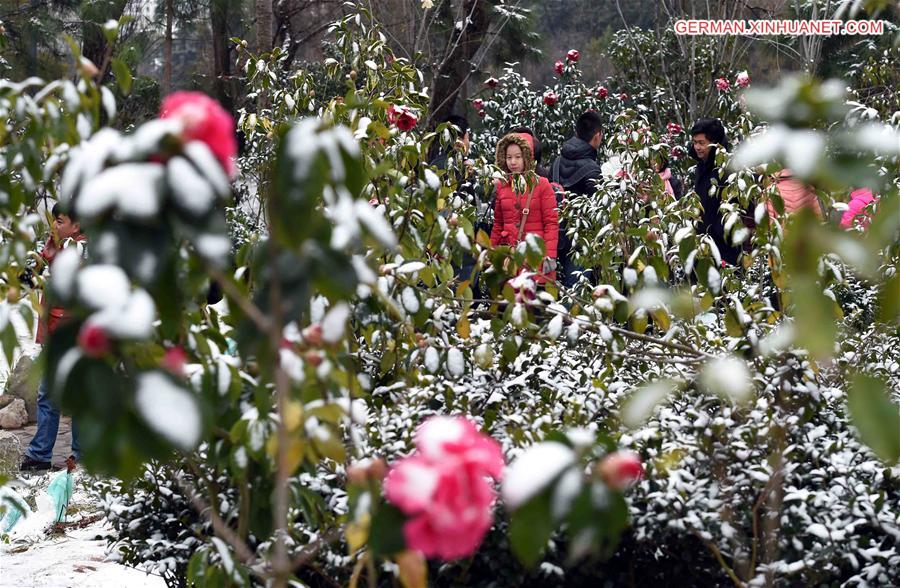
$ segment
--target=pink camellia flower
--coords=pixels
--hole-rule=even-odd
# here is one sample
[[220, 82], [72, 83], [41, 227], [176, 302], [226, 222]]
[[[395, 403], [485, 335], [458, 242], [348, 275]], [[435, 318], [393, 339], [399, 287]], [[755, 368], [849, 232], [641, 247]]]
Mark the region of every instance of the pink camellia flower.
[[627, 93], [626, 93], [623, 92], [618, 95], [619, 100], [624, 102], [624, 101], [628, 100], [629, 97]]
[[619, 451], [606, 455], [597, 466], [597, 470], [604, 482], [611, 488], [621, 491], [626, 489], [641, 478], [644, 473], [644, 467], [638, 454], [630, 451]]
[[559, 75], [561, 75], [564, 73], [565, 65], [562, 60], [557, 60], [555, 63], [554, 68], [555, 72]]
[[216, 101], [203, 93], [188, 91], [180, 91], [168, 95], [162, 102], [159, 119], [178, 119], [183, 125], [182, 137], [186, 141], [196, 140], [205, 143], [218, 160], [229, 177], [233, 177], [236, 170], [235, 163], [238, 148], [233, 117]]
[[417, 452], [393, 464], [384, 482], [384, 490], [387, 500], [410, 517], [404, 525], [403, 531], [407, 546], [427, 556], [450, 560], [466, 557], [473, 553], [492, 524], [492, 507], [497, 494], [489, 478], [500, 479], [505, 462], [499, 444], [479, 431], [466, 417], [431, 417], [420, 427], [416, 435]]
[[486, 84], [489, 88], [494, 89], [498, 87], [499, 85], [499, 80], [493, 77], [489, 77], [485, 82], [485, 86]]
[[185, 366], [188, 358], [186, 353], [182, 347], [176, 346], [166, 350], [160, 365], [175, 376], [182, 377], [185, 375]]
[[723, 78], [719, 78], [715, 80], [716, 88], [720, 91], [725, 91], [730, 88], [730, 84], [727, 79]]
[[551, 107], [555, 105], [558, 101], [558, 95], [554, 92], [552, 90], [548, 90], [543, 96], [543, 100], [544, 104]]
[[669, 154], [671, 158], [677, 160], [681, 158], [686, 154], [683, 148], [679, 146], [676, 146], [671, 149]]
[[107, 355], [111, 349], [111, 341], [105, 330], [101, 327], [87, 322], [81, 328], [78, 334], [77, 343], [87, 357], [99, 358]]
[[676, 135], [681, 133], [683, 129], [679, 124], [670, 122], [667, 126], [667, 130], [670, 135]]
[[404, 132], [408, 131], [415, 127], [418, 121], [416, 116], [410, 108], [406, 106], [391, 105], [387, 111], [388, 122]]
[[480, 118], [484, 118], [486, 114], [487, 113], [483, 110], [479, 110], [481, 111], [478, 111], [478, 115]]
[[604, 99], [608, 96], [609, 92], [608, 89], [603, 86], [599, 86], [596, 91], [597, 95], [600, 99]]
[[580, 51], [573, 49], [568, 51], [566, 57], [567, 61], [574, 62], [578, 62], [580, 58]]
[[749, 74], [745, 71], [741, 71], [737, 76], [735, 82], [736, 85], [741, 88], [745, 88], [749, 85], [751, 80]]
[[472, 101], [472, 105], [476, 110], [480, 111], [484, 109], [484, 104], [483, 100], [479, 99], [475, 99], [473, 100]]

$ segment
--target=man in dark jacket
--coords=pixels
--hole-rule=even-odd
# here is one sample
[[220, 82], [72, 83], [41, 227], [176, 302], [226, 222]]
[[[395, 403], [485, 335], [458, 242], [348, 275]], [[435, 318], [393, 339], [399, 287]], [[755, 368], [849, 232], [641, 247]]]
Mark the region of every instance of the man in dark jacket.
[[697, 232], [709, 234], [718, 248], [722, 259], [732, 265], [736, 264], [741, 248], [732, 246], [725, 233], [722, 217], [719, 211], [721, 202], [719, 187], [711, 194], [712, 183], [720, 186], [719, 170], [716, 166], [716, 145], [720, 145], [726, 149], [730, 148], [723, 125], [719, 119], [711, 118], [700, 118], [691, 129], [692, 143], [689, 149], [689, 154], [697, 163], [694, 172], [694, 190], [699, 196], [703, 211], [703, 216]]
[[[596, 184], [602, 177], [597, 151], [602, 142], [602, 119], [596, 111], [587, 111], [578, 118], [575, 129], [575, 135], [563, 144], [560, 155], [551, 165], [550, 180], [561, 185], [567, 192], [587, 196], [593, 195], [596, 190]], [[566, 228], [562, 227], [558, 248], [560, 268], [560, 278], [564, 286], [571, 287], [577, 282], [577, 273], [584, 270], [571, 259], [571, 241], [565, 233]]]

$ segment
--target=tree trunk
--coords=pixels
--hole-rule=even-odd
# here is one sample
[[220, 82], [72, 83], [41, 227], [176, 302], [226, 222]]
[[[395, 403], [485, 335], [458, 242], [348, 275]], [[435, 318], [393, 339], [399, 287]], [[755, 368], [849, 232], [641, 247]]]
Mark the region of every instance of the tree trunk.
[[173, 59], [173, 23], [174, 15], [173, 0], [165, 0], [165, 28], [164, 51], [164, 68], [162, 84], [162, 92], [164, 96], [172, 93]]
[[211, 0], [210, 5], [210, 21], [212, 37], [211, 47], [212, 51], [212, 73], [213, 91], [216, 98], [227, 110], [233, 111], [233, 100], [229, 89], [231, 73], [231, 63], [229, 49], [228, 32], [229, 0]]
[[273, 0], [255, 0], [255, 8], [257, 24], [257, 49], [258, 53], [266, 53], [272, 51], [273, 29], [273, 23], [274, 19], [273, 10]]
[[429, 110], [431, 123], [444, 120], [453, 112], [462, 87], [467, 81], [472, 72], [472, 60], [484, 41], [491, 23], [491, 3], [486, 0], [463, 0], [460, 21], [466, 24], [461, 31], [454, 27], [454, 18], [449, 7], [452, 2], [444, 2], [448, 7], [441, 16], [451, 33], [448, 47], [435, 75], [432, 86], [432, 96]]

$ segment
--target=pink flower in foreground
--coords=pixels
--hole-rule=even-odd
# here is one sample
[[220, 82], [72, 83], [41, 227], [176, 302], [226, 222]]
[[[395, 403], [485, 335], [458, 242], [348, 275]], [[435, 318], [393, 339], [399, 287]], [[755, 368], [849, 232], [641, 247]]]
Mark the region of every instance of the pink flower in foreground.
[[609, 92], [608, 89], [603, 86], [599, 86], [596, 91], [597, 95], [600, 99], [604, 99], [608, 96]]
[[680, 124], [674, 123], [668, 123], [667, 130], [669, 135], [676, 135], [681, 133], [683, 129]]
[[580, 58], [580, 51], [573, 49], [568, 51], [566, 57], [567, 61], [574, 62], [578, 62]]
[[562, 75], [564, 73], [565, 65], [562, 60], [557, 60], [554, 65], [554, 70], [558, 75]]
[[555, 105], [558, 101], [558, 95], [550, 89], [543, 96], [543, 100], [544, 104], [551, 107]]
[[716, 88], [720, 91], [725, 91], [730, 88], [730, 84], [727, 79], [723, 78], [719, 78], [715, 80]]
[[484, 109], [484, 103], [482, 99], [473, 99], [472, 101], [472, 105], [474, 109], [479, 111]]
[[598, 471], [601, 477], [608, 486], [619, 491], [624, 490], [640, 479], [644, 473], [644, 468], [639, 457], [636, 453], [628, 451], [618, 451], [605, 456], [598, 466]]
[[237, 154], [237, 142], [234, 119], [217, 101], [200, 92], [180, 91], [168, 95], [162, 102], [159, 119], [177, 119], [183, 123], [183, 137], [185, 141], [197, 140], [205, 143], [218, 160], [229, 177], [233, 177], [236, 169], [234, 160]]
[[749, 74], [745, 71], [741, 71], [737, 76], [735, 82], [736, 85], [741, 88], [745, 88], [749, 85], [751, 80]]
[[618, 95], [619, 100], [624, 102], [624, 101], [628, 100], [629, 96], [627, 93], [626, 93], [623, 92]]
[[492, 524], [492, 506], [496, 497], [496, 492], [489, 478], [500, 479], [504, 465], [503, 455], [497, 442], [478, 431], [474, 424], [464, 417], [432, 417], [419, 428], [416, 437], [417, 452], [393, 464], [384, 482], [384, 491], [387, 499], [411, 518], [404, 524], [403, 532], [408, 547], [421, 552], [426, 556], [450, 560], [468, 556], [475, 551]]

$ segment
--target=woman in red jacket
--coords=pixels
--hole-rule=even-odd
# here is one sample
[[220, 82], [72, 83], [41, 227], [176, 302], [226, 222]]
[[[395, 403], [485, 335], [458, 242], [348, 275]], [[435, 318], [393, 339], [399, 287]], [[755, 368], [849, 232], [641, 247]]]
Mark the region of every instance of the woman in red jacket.
[[492, 246], [505, 245], [514, 246], [529, 233], [539, 236], [544, 240], [547, 256], [537, 278], [538, 283], [555, 280], [559, 226], [557, 204], [554, 191], [547, 179], [536, 175], [532, 137], [526, 134], [510, 133], [497, 142], [496, 164], [506, 175], [505, 179], [496, 181], [496, 196], [494, 206], [494, 222], [491, 234]]

